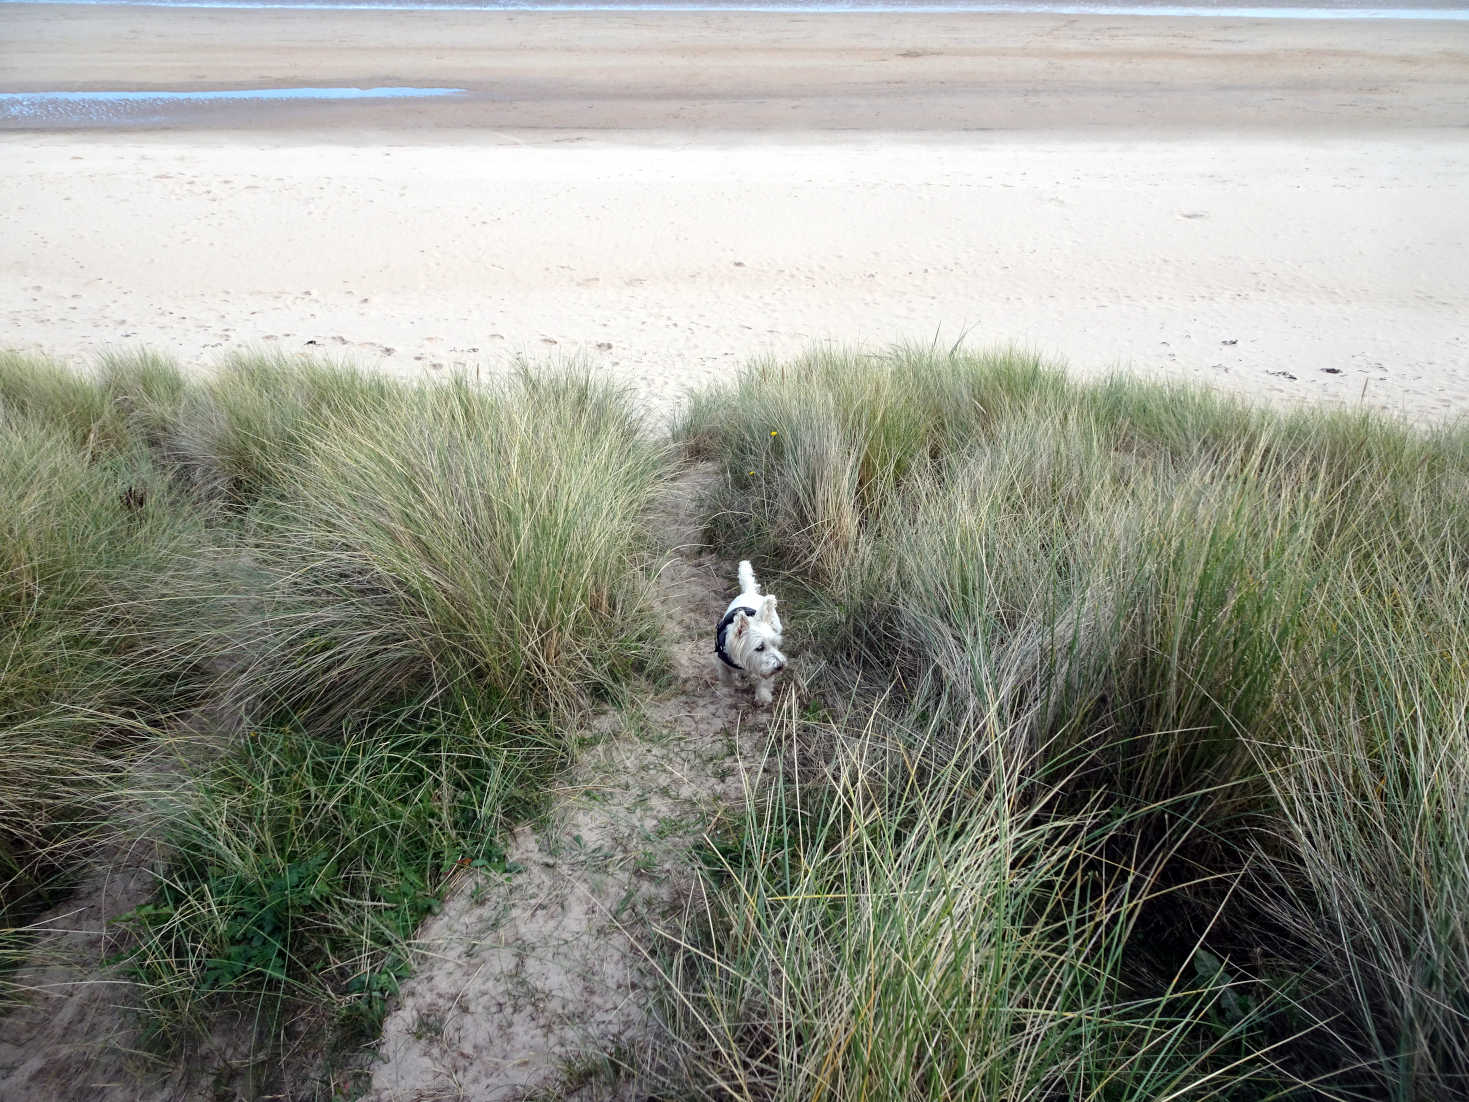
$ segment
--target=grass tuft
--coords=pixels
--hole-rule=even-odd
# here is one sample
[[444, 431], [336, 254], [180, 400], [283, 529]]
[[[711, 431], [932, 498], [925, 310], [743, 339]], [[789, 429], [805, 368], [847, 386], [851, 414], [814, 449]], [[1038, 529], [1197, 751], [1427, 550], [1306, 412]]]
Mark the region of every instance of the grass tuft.
[[[968, 1099], [1273, 1097], [1289, 1082], [1272, 1060], [1270, 1030], [1288, 1029], [1286, 1000], [1239, 974], [1200, 944], [1191, 945], [1181, 967], [1151, 957], [1138, 928], [1172, 891], [1161, 877], [1188, 829], [1140, 845], [1135, 827], [1145, 814], [1110, 809], [1102, 799], [1075, 815], [1049, 814], [1000, 771], [976, 774], [965, 755], [952, 757], [952, 731], [908, 729], [878, 711], [841, 725], [800, 719], [789, 706], [774, 721], [779, 744], [824, 748], [817, 771], [802, 771], [797, 753], [769, 766], [770, 781], [748, 794], [742, 817], [710, 841], [704, 853], [706, 886], [670, 958], [671, 1026], [679, 1041], [665, 1052], [661, 1074], [697, 1097]], [[1128, 861], [1111, 859], [1121, 845]]]
[[144, 582], [203, 546], [202, 526], [183, 509], [167, 480], [135, 448], [98, 448], [83, 416], [68, 424], [65, 415], [87, 405], [47, 413], [37, 393], [68, 403], [77, 395], [47, 365], [38, 365], [29, 396], [17, 400], [18, 360], [4, 363], [5, 395], [0, 402], [0, 592], [0, 734], [6, 761], [0, 776], [0, 924], [15, 926], [54, 896], [54, 881], [94, 839], [122, 762], [136, 746], [136, 724], [161, 720], [185, 703], [193, 672], [168, 649], [155, 646], [147, 624], [135, 613]]
[[[1142, 999], [1178, 1004], [1157, 979], [1211, 959], [1260, 990], [1254, 1005], [1290, 1008], [1247, 1038], [1272, 1083], [1300, 1083], [1344, 1097], [1462, 1097], [1469, 1093], [1469, 951], [1458, 916], [1469, 906], [1469, 822], [1463, 807], [1469, 614], [1462, 551], [1469, 533], [1464, 428], [1417, 432], [1374, 414], [1314, 411], [1279, 415], [1195, 390], [1116, 379], [1078, 385], [1026, 357], [896, 351], [876, 357], [822, 351], [792, 365], [763, 365], [696, 402], [677, 431], [686, 450], [718, 461], [725, 475], [706, 505], [711, 535], [727, 556], [753, 558], [770, 587], [801, 599], [789, 621], [859, 698], [884, 699], [902, 729], [924, 732], [903, 755], [963, 763], [978, 791], [1006, 777], [1017, 803], [963, 811], [967, 852], [1033, 830], [1039, 840], [1026, 866], [1096, 879], [1130, 920], [1057, 945], [1048, 939], [1049, 902], [1031, 907], [1048, 972], [1083, 983], [1110, 943], [1123, 955], [1114, 979]], [[732, 950], [710, 949], [711, 967], [768, 985], [806, 945], [774, 918], [749, 921], [751, 901], [771, 892], [772, 867], [809, 870], [761, 805], [750, 813], [763, 849], [757, 877], [719, 905], [744, 914], [749, 936]], [[1109, 1039], [1082, 1078], [1046, 1086], [1015, 1066], [977, 1090], [1009, 1097], [1111, 1096], [1109, 1067], [1129, 1042]], [[822, 1025], [798, 1047], [840, 1046], [826, 1067], [838, 1083], [859, 1048], [848, 1025]], [[905, 782], [888, 755], [864, 762], [862, 787], [888, 790]], [[836, 891], [829, 920], [843, 930], [872, 905], [849, 890]], [[892, 821], [922, 820], [933, 797], [914, 784]], [[841, 837], [866, 846], [888, 827], [864, 818]], [[853, 950], [864, 969], [883, 968], [877, 935]], [[1077, 847], [1077, 818], [1102, 830], [1106, 842]], [[824, 988], [803, 966], [781, 995]], [[859, 883], [886, 854], [865, 856], [842, 875]], [[970, 877], [957, 856], [932, 854], [945, 876]], [[902, 1097], [943, 1097], [930, 1085], [886, 1085]], [[877, 985], [851, 993], [879, 1004], [897, 991]], [[910, 867], [886, 891], [930, 882]], [[918, 1020], [903, 1036], [926, 1067]], [[1169, 1096], [1164, 1082], [1139, 1080], [1141, 1097]], [[1043, 1014], [1020, 1033], [1043, 1047]], [[1213, 1057], [1189, 1071], [1215, 1085]], [[786, 1077], [774, 1095], [805, 1096]], [[1202, 1003], [1185, 1012], [1202, 1029]]]
[[645, 518], [667, 468], [667, 450], [649, 439], [626, 396], [578, 371], [522, 372], [496, 383], [405, 384], [331, 365], [239, 358], [208, 381], [186, 380], [170, 363], [142, 354], [106, 361], [88, 376], [13, 356], [0, 362], [0, 609], [4, 612], [0, 720], [7, 769], [0, 776], [0, 874], [4, 877], [3, 952], [14, 959], [25, 919], [76, 876], [91, 840], [106, 834], [148, 843], [164, 856], [155, 897], [125, 918], [121, 962], [162, 1043], [183, 1048], [211, 1034], [234, 1036], [255, 1090], [289, 1086], [302, 1053], [324, 1058], [344, 1039], [371, 1035], [409, 961], [412, 934], [457, 872], [507, 873], [499, 841], [568, 757], [577, 715], [655, 667], [662, 645], [647, 597], [656, 557]]

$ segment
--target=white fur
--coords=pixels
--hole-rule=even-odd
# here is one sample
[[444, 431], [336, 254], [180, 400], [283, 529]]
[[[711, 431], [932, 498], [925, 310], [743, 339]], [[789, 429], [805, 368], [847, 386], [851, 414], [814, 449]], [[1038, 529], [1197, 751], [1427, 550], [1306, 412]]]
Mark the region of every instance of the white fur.
[[725, 633], [725, 650], [741, 670], [732, 669], [716, 656], [715, 660], [725, 685], [744, 678], [754, 682], [756, 702], [769, 705], [773, 697], [773, 679], [785, 668], [786, 658], [779, 648], [782, 641], [782, 626], [777, 610], [777, 598], [771, 595], [762, 595], [750, 563], [742, 560], [738, 570], [741, 592], [727, 605], [726, 612], [740, 607], [756, 609], [756, 615], [737, 614]]

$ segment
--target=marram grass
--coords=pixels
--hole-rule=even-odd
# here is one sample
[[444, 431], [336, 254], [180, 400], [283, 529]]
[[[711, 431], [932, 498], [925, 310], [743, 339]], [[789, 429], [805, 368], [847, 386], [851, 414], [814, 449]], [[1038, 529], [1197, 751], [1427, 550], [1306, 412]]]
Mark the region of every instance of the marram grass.
[[652, 561], [642, 522], [665, 462], [659, 449], [645, 440], [616, 392], [574, 381], [525, 378], [494, 394], [460, 383], [416, 390], [373, 415], [339, 414], [321, 419], [294, 457], [272, 473], [279, 487], [277, 508], [260, 510], [254, 533], [267, 607], [242, 643], [252, 665], [240, 684], [247, 713], [275, 700], [328, 720], [361, 708], [364, 698], [390, 699], [399, 694], [505, 697], [537, 707], [575, 706], [592, 687], [610, 687], [656, 654], [656, 638], [635, 567]]
[[[1280, 415], [1194, 390], [1113, 379], [1083, 386], [1024, 356], [896, 352], [875, 357], [821, 352], [793, 364], [756, 366], [734, 384], [698, 397], [677, 432], [686, 449], [719, 462], [724, 477], [707, 504], [710, 533], [728, 556], [753, 558], [772, 590], [804, 599], [788, 618], [801, 644], [820, 653], [857, 693], [907, 713], [900, 727], [924, 731], [922, 755], [1013, 778], [1025, 800], [1059, 818], [1106, 809], [1111, 854], [1128, 839], [1179, 838], [1171, 860], [1124, 883], [1142, 905], [1155, 957], [1217, 960], [1276, 1014], [1245, 1039], [1284, 1082], [1336, 1097], [1458, 1097], [1469, 1095], [1469, 949], [1462, 917], [1469, 905], [1464, 763], [1469, 760], [1469, 616], [1463, 548], [1469, 545], [1469, 432], [1457, 427], [1420, 432], [1368, 413], [1316, 411]], [[804, 944], [768, 929], [710, 967], [767, 978]], [[820, 1024], [801, 1043], [855, 1053], [874, 1032]], [[1076, 942], [1051, 959], [1060, 974], [1088, 975], [1097, 961]], [[1045, 1097], [1015, 1078], [971, 1097]], [[1146, 954], [1118, 972], [1151, 999], [1168, 995], [1140, 981]], [[751, 830], [776, 850], [781, 836], [757, 807]], [[835, 922], [868, 903], [838, 892], [830, 904]], [[1114, 1096], [1073, 1081], [1067, 1097]], [[885, 758], [867, 784], [890, 786]], [[941, 1097], [917, 1085], [894, 1096]]]
[[[1287, 1093], [1291, 1078], [1276, 1065], [1266, 1026], [1289, 1007], [1284, 997], [1259, 1000], [1257, 989], [1198, 944], [1174, 970], [1162, 972], [1138, 950], [1140, 924], [1168, 898], [1160, 875], [1184, 837], [1136, 838], [1141, 812], [1118, 811], [1102, 800], [1064, 815], [1034, 804], [1021, 786], [998, 770], [978, 775], [928, 732], [905, 729], [879, 710], [846, 724], [801, 717], [788, 705], [774, 718], [774, 742], [794, 752], [766, 768], [767, 782], [748, 793], [743, 813], [704, 849], [706, 892], [698, 894], [668, 957], [670, 1041], [660, 1046], [655, 1075], [698, 1098], [1053, 1099], [1270, 1098]], [[798, 762], [815, 744], [825, 750], [820, 768]]]
[[[0, 400], [0, 647], [0, 743], [5, 759], [0, 774], [0, 923], [17, 924], [50, 896], [53, 882], [90, 843], [124, 761], [136, 746], [136, 724], [157, 720], [186, 705], [193, 672], [166, 648], [158, 648], [137, 603], [148, 579], [166, 571], [169, 563], [198, 552], [205, 542], [202, 526], [183, 509], [172, 489], [140, 453], [124, 446], [100, 445], [85, 423], [66, 423], [74, 394], [54, 378], [44, 380], [67, 408], [52, 416], [21, 401]], [[0, 365], [0, 387], [7, 395], [21, 366], [13, 360]]]
[[18, 927], [100, 836], [146, 841], [164, 854], [154, 898], [124, 919], [123, 964], [161, 1039], [183, 1044], [220, 1029], [254, 1041], [248, 1084], [307, 1090], [278, 1059], [287, 1037], [308, 1030], [317, 1057], [354, 1029], [371, 1032], [408, 960], [407, 943], [455, 869], [502, 867], [498, 841], [567, 757], [576, 714], [656, 669], [661, 644], [647, 596], [655, 555], [645, 517], [668, 463], [624, 395], [574, 370], [521, 373], [494, 383], [405, 384], [331, 365], [239, 358], [208, 379], [188, 381], [167, 361], [137, 355], [108, 361], [86, 376], [16, 356], [0, 361], [6, 654], [0, 704], [6, 769], [0, 782], [6, 927]]
[[[703, 851], [703, 887], [667, 953], [669, 1042], [648, 1068], [673, 1095], [732, 1098], [1451, 1098], [1469, 1095], [1468, 908], [1469, 614], [1462, 548], [1469, 544], [1469, 432], [1418, 432], [1360, 413], [1273, 414], [1198, 392], [1115, 380], [1083, 386], [1035, 359], [900, 351], [760, 365], [735, 385], [696, 397], [675, 438], [724, 472], [707, 512], [713, 538], [791, 604], [792, 648], [825, 660], [815, 701], [783, 702], [772, 729], [775, 759]], [[272, 1064], [285, 1037], [371, 1030], [406, 966], [405, 943], [455, 867], [503, 868], [497, 840], [570, 750], [566, 732], [580, 709], [659, 669], [645, 515], [669, 461], [622, 396], [577, 373], [526, 374], [491, 386], [404, 384], [327, 365], [243, 358], [198, 381], [157, 357], [135, 354], [81, 376], [20, 356], [0, 357], [0, 480], [3, 484], [0, 859], [7, 927], [17, 926], [76, 870], [92, 839], [118, 834], [162, 847], [157, 894], [126, 921], [134, 989], [164, 1035], [240, 1022], [262, 1041], [252, 1089], [313, 1090]]]

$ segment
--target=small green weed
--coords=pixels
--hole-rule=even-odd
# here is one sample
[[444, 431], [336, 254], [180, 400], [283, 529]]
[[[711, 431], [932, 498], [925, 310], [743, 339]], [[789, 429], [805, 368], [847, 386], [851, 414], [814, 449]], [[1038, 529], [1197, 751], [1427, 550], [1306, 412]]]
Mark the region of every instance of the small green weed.
[[122, 918], [132, 943], [125, 961], [144, 986], [154, 1011], [169, 1021], [199, 1022], [214, 1007], [249, 1002], [273, 1029], [293, 1004], [332, 1004], [341, 1020], [371, 1030], [409, 967], [403, 947], [421, 920], [435, 909], [448, 876], [459, 867], [507, 874], [505, 855], [496, 840], [531, 774], [543, 774], [558, 763], [553, 741], [520, 733], [503, 721], [478, 722], [417, 712], [346, 729], [334, 740], [287, 726], [250, 731], [239, 753], [222, 759], [184, 796], [156, 797], [155, 813], [168, 824], [167, 840], [175, 855], [153, 901]]

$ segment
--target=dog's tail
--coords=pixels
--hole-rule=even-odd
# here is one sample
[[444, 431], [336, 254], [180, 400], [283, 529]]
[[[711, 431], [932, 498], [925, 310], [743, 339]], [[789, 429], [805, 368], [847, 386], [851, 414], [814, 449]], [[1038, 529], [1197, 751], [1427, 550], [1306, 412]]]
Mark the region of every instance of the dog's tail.
[[747, 559], [739, 562], [738, 575], [742, 593], [760, 593], [751, 564]]

